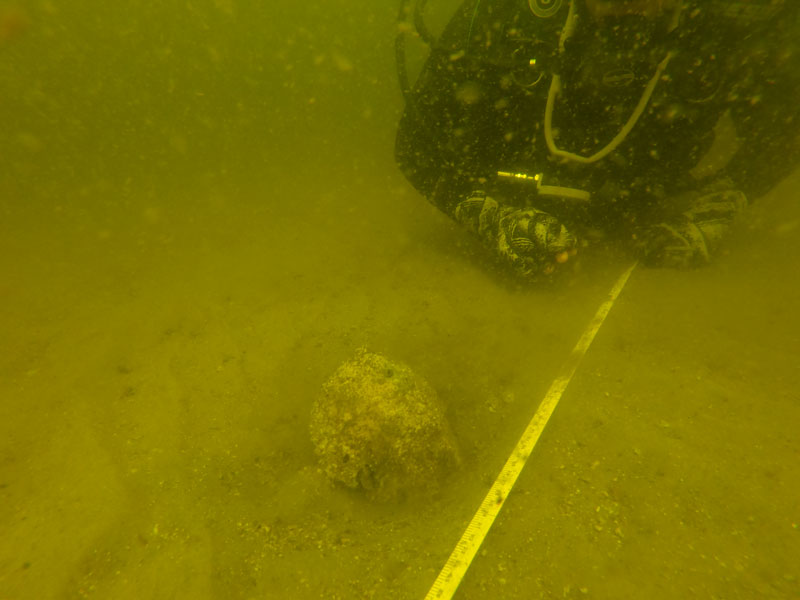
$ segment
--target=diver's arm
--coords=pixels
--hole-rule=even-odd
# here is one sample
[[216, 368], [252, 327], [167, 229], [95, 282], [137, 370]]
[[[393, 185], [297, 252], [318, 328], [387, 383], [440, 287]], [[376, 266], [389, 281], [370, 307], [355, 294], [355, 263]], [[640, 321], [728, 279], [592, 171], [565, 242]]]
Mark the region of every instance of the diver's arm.
[[667, 198], [666, 203], [681, 207], [675, 214], [657, 223], [642, 227], [634, 234], [634, 243], [642, 260], [650, 266], [681, 268], [696, 267], [708, 264], [719, 249], [735, 221], [748, 204], [747, 197], [730, 178], [720, 177], [698, 190], [687, 192], [673, 198]]
[[505, 204], [477, 187], [478, 182], [461, 181], [447, 175], [441, 175], [433, 192], [428, 198], [431, 202], [478, 237], [502, 264], [510, 268], [518, 275], [526, 279], [535, 279], [540, 276], [551, 274], [557, 265], [565, 262], [578, 251], [575, 237], [551, 214], [532, 208], [521, 208]]
[[754, 199], [766, 193], [800, 164], [800, 42], [800, 2], [788, 0], [769, 2], [761, 0], [746, 14], [737, 18], [744, 42], [735, 51], [735, 68], [730, 69], [733, 80], [731, 114], [739, 141], [739, 149], [728, 164], [726, 172], [750, 198]]

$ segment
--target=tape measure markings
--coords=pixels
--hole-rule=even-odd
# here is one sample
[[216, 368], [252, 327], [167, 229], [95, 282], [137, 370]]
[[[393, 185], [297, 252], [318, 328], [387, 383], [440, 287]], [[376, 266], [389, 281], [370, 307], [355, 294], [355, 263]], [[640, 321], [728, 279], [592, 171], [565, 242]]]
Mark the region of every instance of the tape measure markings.
[[482, 543], [500, 511], [571, 379], [594, 338], [637, 264], [633, 263], [618, 279], [562, 367], [560, 374], [556, 377], [506, 462], [503, 468], [486, 495], [427, 594], [424, 600], [444, 600], [452, 598]]

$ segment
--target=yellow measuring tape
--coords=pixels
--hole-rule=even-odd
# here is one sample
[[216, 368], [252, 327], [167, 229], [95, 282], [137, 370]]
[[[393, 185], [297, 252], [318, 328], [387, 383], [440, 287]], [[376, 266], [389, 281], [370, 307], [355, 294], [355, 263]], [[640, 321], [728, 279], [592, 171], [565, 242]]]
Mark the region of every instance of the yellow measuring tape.
[[623, 288], [637, 263], [634, 263], [621, 275], [612, 288], [607, 298], [600, 306], [552, 384], [497, 478], [491, 487], [426, 596], [426, 600], [443, 600], [452, 598], [505, 501], [578, 366]]

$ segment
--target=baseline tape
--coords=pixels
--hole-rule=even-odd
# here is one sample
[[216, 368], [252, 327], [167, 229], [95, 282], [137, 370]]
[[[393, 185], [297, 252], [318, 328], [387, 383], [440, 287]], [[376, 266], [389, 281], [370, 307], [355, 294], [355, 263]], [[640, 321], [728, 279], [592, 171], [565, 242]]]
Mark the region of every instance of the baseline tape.
[[533, 449], [582, 359], [637, 264], [633, 263], [618, 279], [563, 365], [501, 471], [488, 492], [426, 596], [425, 600], [444, 600], [452, 598], [501, 509]]

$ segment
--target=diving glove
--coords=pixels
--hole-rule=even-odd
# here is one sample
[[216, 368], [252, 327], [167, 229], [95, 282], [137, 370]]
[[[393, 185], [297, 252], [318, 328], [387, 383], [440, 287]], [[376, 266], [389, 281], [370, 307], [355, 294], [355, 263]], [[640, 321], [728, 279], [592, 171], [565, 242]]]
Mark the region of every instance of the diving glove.
[[697, 196], [686, 211], [675, 217], [647, 228], [640, 234], [638, 242], [643, 261], [650, 266], [684, 268], [701, 266], [709, 263], [713, 254], [729, 231], [735, 218], [747, 205], [747, 199], [742, 191], [730, 190], [708, 192]]
[[454, 218], [477, 234], [496, 255], [515, 272], [525, 278], [530, 278], [542, 274], [550, 274], [554, 269], [556, 264], [564, 262], [576, 251], [577, 243], [575, 237], [552, 215], [533, 208], [523, 209], [503, 206], [494, 199], [481, 192], [473, 192], [469, 197], [455, 205]]

